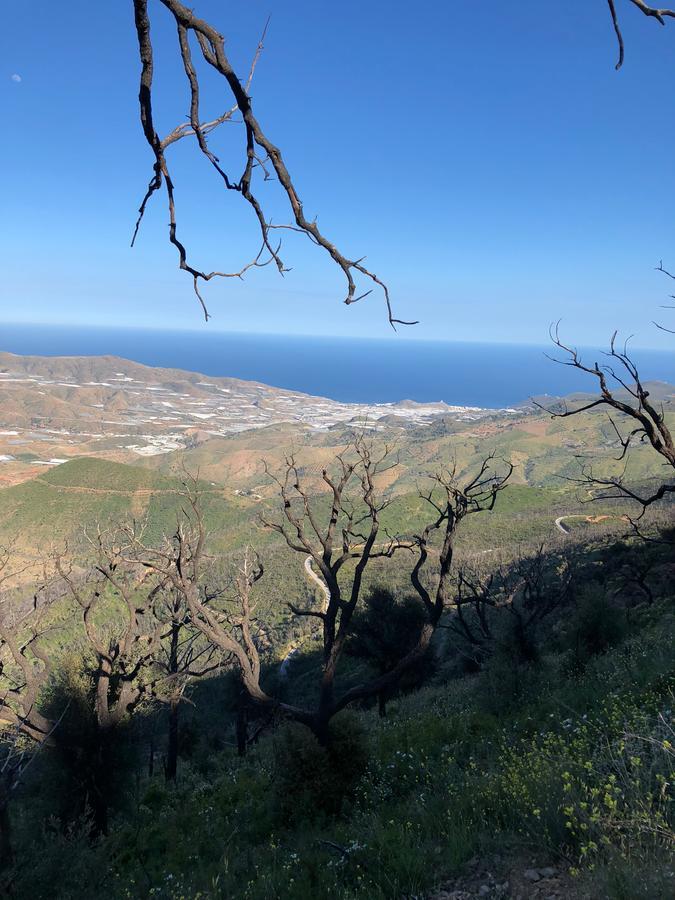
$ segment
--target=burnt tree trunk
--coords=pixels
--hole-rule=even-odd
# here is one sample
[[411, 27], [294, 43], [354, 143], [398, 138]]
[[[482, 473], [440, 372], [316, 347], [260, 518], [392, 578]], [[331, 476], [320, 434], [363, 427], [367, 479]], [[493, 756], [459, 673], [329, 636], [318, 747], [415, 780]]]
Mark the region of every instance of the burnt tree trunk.
[[244, 757], [247, 751], [248, 737], [248, 693], [243, 685], [239, 689], [237, 700], [236, 729], [236, 734], [237, 752], [240, 757]]
[[[179, 696], [173, 693], [169, 702], [167, 757], [165, 769], [165, 777], [167, 781], [175, 781], [177, 775], [179, 730]], [[179, 669], [179, 647], [181, 626], [176, 617], [177, 610], [177, 600], [174, 609], [174, 616], [171, 627], [171, 637], [169, 651], [168, 668], [169, 676], [176, 676]]]
[[110, 745], [113, 738], [112, 728], [99, 728], [90, 773], [88, 799], [92, 815], [92, 834], [95, 838], [108, 833], [109, 793], [110, 765], [112, 761], [110, 757]]
[[167, 758], [165, 770], [165, 777], [167, 781], [175, 781], [177, 774], [179, 739], [179, 699], [173, 696], [169, 703], [168, 730]]
[[14, 858], [12, 843], [11, 823], [9, 811], [9, 793], [6, 784], [0, 782], [0, 871], [7, 869], [12, 865]]

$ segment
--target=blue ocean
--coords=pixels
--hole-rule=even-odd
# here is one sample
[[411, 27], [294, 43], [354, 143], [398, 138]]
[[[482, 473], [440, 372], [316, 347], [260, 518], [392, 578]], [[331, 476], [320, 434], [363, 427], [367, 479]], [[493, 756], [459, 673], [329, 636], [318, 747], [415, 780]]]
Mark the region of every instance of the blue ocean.
[[[349, 402], [388, 402], [408, 399], [420, 402], [444, 401], [450, 404], [497, 408], [514, 405], [540, 394], [561, 395], [580, 390], [594, 390], [593, 380], [574, 370], [550, 361], [546, 356], [553, 348], [541, 346], [421, 341], [399, 338], [380, 340], [232, 333], [8, 324], [0, 326], [0, 350], [26, 355], [114, 355], [153, 366], [171, 367], [216, 376], [230, 376]], [[642, 377], [675, 383], [675, 353], [635, 350]], [[602, 361], [601, 351], [590, 349], [584, 352], [585, 359]]]

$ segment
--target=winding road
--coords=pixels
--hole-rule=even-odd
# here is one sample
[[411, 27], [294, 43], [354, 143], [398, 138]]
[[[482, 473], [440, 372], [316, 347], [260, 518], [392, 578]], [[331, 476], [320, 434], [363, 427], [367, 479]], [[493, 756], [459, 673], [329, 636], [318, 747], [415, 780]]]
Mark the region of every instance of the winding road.
[[[312, 567], [312, 556], [307, 556], [304, 561], [304, 570], [307, 575], [322, 592], [324, 599], [324, 609], [326, 609], [330, 599], [330, 593], [328, 588], [324, 581], [315, 573]], [[301, 644], [297, 644], [292, 647], [281, 661], [279, 669], [279, 678], [284, 681], [288, 678], [288, 669], [293, 656], [298, 652]], [[309, 636], [307, 635], [304, 640]]]
[[591, 516], [582, 514], [570, 514], [557, 517], [555, 520], [555, 526], [562, 534], [569, 535], [572, 530], [564, 524], [564, 520], [573, 518], [585, 520], [588, 524], [597, 524], [607, 519], [619, 519], [624, 521], [628, 521], [625, 515], [611, 515], [603, 514], [595, 516]]
[[570, 529], [564, 524], [564, 520], [570, 516], [561, 516], [555, 519], [555, 527], [561, 532], [566, 535], [570, 535]]
[[327, 605], [330, 599], [330, 593], [328, 588], [324, 581], [315, 573], [312, 567], [312, 556], [307, 556], [304, 562], [304, 568], [307, 575], [319, 588], [322, 592], [325, 599], [325, 604]]

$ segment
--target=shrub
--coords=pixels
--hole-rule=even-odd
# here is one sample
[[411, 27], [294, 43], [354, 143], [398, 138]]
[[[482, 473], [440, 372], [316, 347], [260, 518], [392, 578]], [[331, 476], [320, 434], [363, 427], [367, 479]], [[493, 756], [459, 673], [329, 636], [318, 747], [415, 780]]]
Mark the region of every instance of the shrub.
[[87, 661], [73, 655], [63, 661], [61, 668], [50, 686], [46, 703], [47, 711], [59, 723], [53, 734], [53, 747], [45, 757], [46, 781], [50, 786], [51, 801], [64, 827], [79, 822], [84, 817], [91, 817], [93, 831], [105, 830], [108, 808], [114, 803], [119, 806], [125, 795], [125, 784], [137, 761], [137, 755], [127, 723], [105, 730], [99, 728], [94, 711], [94, 680]]
[[611, 603], [601, 585], [592, 581], [582, 592], [578, 601], [576, 614], [571, 621], [570, 641], [576, 664], [583, 667], [590, 657], [606, 651], [623, 640], [627, 632], [627, 625], [624, 612]]
[[275, 769], [274, 786], [276, 802], [281, 816], [292, 819], [312, 819], [319, 815], [334, 816], [341, 811], [346, 801], [353, 799], [357, 785], [367, 766], [368, 756], [365, 732], [354, 713], [342, 713], [330, 723], [329, 741], [327, 746], [321, 746], [309, 728], [295, 723], [289, 723], [280, 730], [275, 743]]
[[[421, 630], [427, 619], [426, 611], [419, 598], [413, 595], [397, 596], [392, 590], [380, 586], [372, 589], [364, 599], [363, 608], [356, 613], [351, 623], [351, 633], [346, 644], [346, 652], [355, 658], [368, 661], [381, 676], [393, 669], [417, 644]], [[378, 698], [380, 715], [385, 716], [387, 701], [399, 690], [417, 689], [433, 672], [433, 661], [431, 653], [427, 650], [423, 657], [405, 671], [396, 684], [381, 692]]]

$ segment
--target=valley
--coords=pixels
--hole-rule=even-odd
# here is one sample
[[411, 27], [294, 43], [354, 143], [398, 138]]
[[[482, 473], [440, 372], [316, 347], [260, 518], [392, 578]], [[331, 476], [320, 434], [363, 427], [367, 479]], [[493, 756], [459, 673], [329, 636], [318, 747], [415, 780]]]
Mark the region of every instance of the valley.
[[[347, 404], [229, 378], [211, 378], [175, 369], [156, 369], [113, 357], [52, 358], [16, 356], [0, 353], [0, 545], [12, 544], [26, 581], [35, 575], [47, 548], [65, 543], [81, 549], [83, 529], [133, 519], [146, 522], [150, 534], [159, 539], [174, 528], [185, 473], [198, 474], [207, 509], [211, 543], [221, 553], [230, 553], [247, 542], [266, 548], [278, 578], [301, 586], [306, 580], [296, 563], [288, 574], [289, 550], [261, 524], [261, 514], [278, 510], [277, 487], [271, 475], [280, 472], [291, 453], [304, 480], [318, 494], [325, 490], [321, 472], [349, 442], [354, 429], [365, 430], [376, 446], [391, 448], [393, 464], [379, 478], [378, 487], [391, 501], [383, 516], [389, 533], [405, 534], [420, 526], [428, 512], [418, 493], [434, 473], [454, 467], [461, 478], [488, 454], [515, 467], [513, 475], [494, 512], [478, 525], [468, 522], [460, 538], [460, 552], [473, 555], [508, 551], [508, 546], [569, 540], [578, 529], [586, 530], [592, 513], [594, 532], [623, 527], [619, 509], [585, 505], [587, 498], [574, 483], [582, 465], [591, 462], [597, 472], [619, 473], [624, 463], [615, 461], [616, 434], [603, 412], [558, 420], [531, 404], [500, 410], [454, 407], [441, 403]], [[653, 476], [652, 456], [638, 445], [630, 459], [631, 477], [640, 482]], [[675, 392], [669, 386], [656, 385], [663, 404], [670, 410]]]

